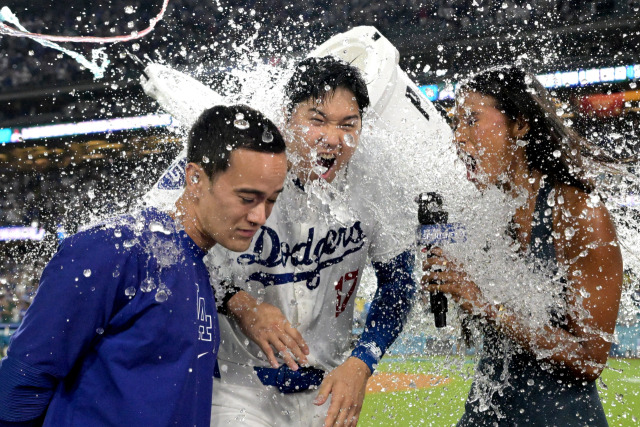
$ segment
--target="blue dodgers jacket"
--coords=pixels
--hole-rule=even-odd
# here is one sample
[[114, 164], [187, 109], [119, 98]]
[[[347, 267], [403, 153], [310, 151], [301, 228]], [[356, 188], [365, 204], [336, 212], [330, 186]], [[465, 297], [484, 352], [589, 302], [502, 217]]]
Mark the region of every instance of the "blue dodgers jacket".
[[44, 270], [37, 294], [20, 327], [12, 338], [7, 356], [0, 365], [0, 424], [42, 422], [47, 426], [125, 425], [130, 426], [210, 426], [212, 378], [220, 338], [216, 309], [208, 272], [202, 259], [205, 254], [184, 231], [178, 229], [170, 216], [154, 209], [148, 209], [135, 216], [124, 216], [81, 232], [65, 240]]

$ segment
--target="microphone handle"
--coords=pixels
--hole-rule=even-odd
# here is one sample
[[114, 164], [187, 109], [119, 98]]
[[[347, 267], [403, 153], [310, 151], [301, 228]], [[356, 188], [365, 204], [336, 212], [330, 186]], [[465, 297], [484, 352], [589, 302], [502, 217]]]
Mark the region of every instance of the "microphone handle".
[[[448, 301], [446, 295], [441, 292], [438, 291], [434, 292], [430, 292], [430, 296], [429, 301], [431, 312], [433, 313], [435, 326], [438, 328], [446, 327], [446, 314], [448, 311]], [[427, 251], [431, 249], [431, 244], [424, 247]]]

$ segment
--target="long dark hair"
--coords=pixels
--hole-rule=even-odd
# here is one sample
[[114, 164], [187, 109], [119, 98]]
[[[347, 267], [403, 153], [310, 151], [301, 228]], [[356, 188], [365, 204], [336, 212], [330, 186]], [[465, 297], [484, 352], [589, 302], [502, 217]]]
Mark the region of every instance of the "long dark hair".
[[585, 171], [584, 157], [588, 156], [597, 161], [607, 161], [602, 154], [598, 154], [600, 150], [563, 122], [556, 112], [556, 108], [547, 91], [534, 75], [517, 66], [505, 66], [486, 70], [474, 75], [467, 81], [461, 83], [457, 93], [472, 91], [494, 98], [497, 103], [497, 108], [513, 120], [526, 120], [531, 128], [522, 139], [526, 142], [525, 152], [529, 168], [537, 170], [548, 176], [552, 182], [560, 182], [577, 187], [590, 194], [595, 188], [595, 184]]

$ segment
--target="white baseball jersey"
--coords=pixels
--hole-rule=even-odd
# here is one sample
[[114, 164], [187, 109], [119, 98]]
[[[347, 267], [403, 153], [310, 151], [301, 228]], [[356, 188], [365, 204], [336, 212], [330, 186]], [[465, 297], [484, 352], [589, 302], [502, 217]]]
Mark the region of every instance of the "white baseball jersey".
[[[380, 211], [370, 180], [363, 180], [357, 185], [351, 183], [338, 192], [327, 191], [322, 182], [308, 183], [305, 191], [288, 178], [270, 217], [254, 238], [249, 250], [241, 254], [231, 252], [217, 246], [210, 252], [209, 265], [215, 267], [212, 274], [220, 279], [231, 276], [235, 285], [242, 288], [259, 300], [277, 306], [302, 335], [310, 349], [309, 362], [312, 366], [330, 371], [345, 360], [351, 348], [351, 336], [355, 296], [367, 261], [386, 262], [408, 248], [414, 229], [398, 232], [387, 227], [396, 221], [381, 222], [376, 212]], [[232, 318], [220, 316], [221, 344], [218, 359], [224, 373], [224, 362], [252, 366], [270, 366], [258, 346], [246, 337]], [[226, 257], [227, 263], [219, 264]]]

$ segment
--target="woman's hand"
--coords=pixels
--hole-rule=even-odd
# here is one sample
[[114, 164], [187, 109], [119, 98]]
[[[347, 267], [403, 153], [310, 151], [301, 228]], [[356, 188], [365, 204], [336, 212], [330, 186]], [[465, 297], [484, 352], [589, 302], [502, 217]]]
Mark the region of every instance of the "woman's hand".
[[428, 297], [428, 293], [433, 292], [442, 292], [451, 296], [456, 303], [465, 311], [471, 314], [477, 314], [482, 310], [484, 304], [482, 293], [478, 286], [470, 279], [460, 264], [447, 258], [441, 249], [437, 247], [430, 248], [430, 255], [423, 263], [422, 268], [425, 273], [421, 280], [421, 291], [423, 295]]

